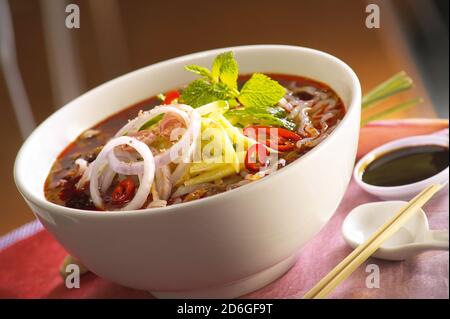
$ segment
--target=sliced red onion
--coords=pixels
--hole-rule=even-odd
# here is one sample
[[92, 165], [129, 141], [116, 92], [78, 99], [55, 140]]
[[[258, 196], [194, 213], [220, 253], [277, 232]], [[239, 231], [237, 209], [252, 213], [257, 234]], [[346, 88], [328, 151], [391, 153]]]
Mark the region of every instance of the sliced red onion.
[[111, 185], [113, 181], [115, 176], [116, 176], [116, 172], [113, 170], [108, 166], [109, 167], [105, 167], [100, 177], [100, 191], [104, 193], [108, 190]]
[[201, 130], [201, 115], [195, 110], [191, 108], [192, 109], [191, 118], [192, 139], [192, 143], [190, 148], [189, 151], [188, 156], [191, 158], [197, 148], [199, 140], [199, 138]]
[[115, 146], [123, 145], [127, 145], [135, 149], [143, 159], [143, 172], [139, 187], [134, 197], [128, 204], [121, 208], [121, 210], [132, 210], [141, 208], [147, 199], [155, 174], [155, 162], [152, 154], [148, 146], [134, 138], [130, 137], [122, 136], [110, 140], [103, 148], [95, 160], [91, 165], [92, 167], [90, 185], [90, 192], [92, 200], [97, 208], [104, 208], [104, 204], [99, 189], [99, 174], [102, 166], [108, 159], [108, 154], [114, 151]]
[[[175, 162], [181, 158], [181, 162], [188, 162], [196, 148], [201, 127], [201, 117], [199, 113], [194, 109], [187, 105], [181, 104], [176, 107], [188, 114], [190, 118], [190, 122], [186, 131], [178, 142], [165, 152], [156, 156], [155, 159], [157, 167], [169, 164], [171, 162]], [[186, 148], [189, 147], [186, 153]]]
[[[194, 109], [187, 105], [180, 104], [175, 106], [173, 105], [163, 106], [157, 107], [147, 112], [143, 112], [136, 118], [127, 124], [117, 132], [116, 137], [125, 134], [132, 133], [137, 130], [148, 121], [160, 114], [171, 112], [175, 113], [181, 117], [184, 121], [187, 129], [179, 141], [173, 145], [170, 149], [163, 153], [156, 155], [155, 158], [156, 167], [164, 166], [181, 158], [182, 162], [188, 162], [197, 147], [199, 134], [201, 129], [201, 115]], [[109, 155], [110, 162], [116, 171], [127, 172], [131, 174], [136, 174], [142, 172], [141, 164], [135, 163], [131, 164], [120, 161], [112, 151]]]
[[172, 105], [162, 106], [156, 107], [148, 111], [142, 112], [135, 118], [129, 122], [124, 126], [116, 133], [115, 137], [117, 137], [136, 132], [147, 122], [157, 116], [166, 113], [171, 112], [175, 113], [181, 117], [185, 123], [188, 128], [189, 124], [189, 118], [187, 114], [176, 107]]
[[[110, 186], [116, 174], [131, 175], [138, 175], [140, 184], [135, 196], [127, 205], [121, 208], [123, 210], [136, 209], [141, 208], [147, 199], [155, 176], [155, 171], [156, 167], [163, 167], [171, 162], [181, 159], [183, 163], [189, 161], [197, 147], [198, 139], [201, 129], [201, 117], [199, 113], [188, 105], [170, 105], [158, 107], [149, 111], [140, 113], [138, 117], [128, 123], [121, 129], [117, 132], [116, 137], [107, 143], [97, 157], [97, 159], [86, 168], [80, 183], [83, 179], [83, 184], [90, 180], [90, 190], [92, 199], [97, 208], [103, 208], [104, 204], [100, 192], [105, 192]], [[187, 128], [186, 132], [182, 135], [181, 139], [165, 152], [154, 157], [148, 146], [144, 143], [130, 136], [120, 136], [124, 134], [131, 134], [138, 131], [141, 126], [159, 114], [162, 114], [172, 112], [180, 116], [184, 121]], [[142, 161], [136, 161], [124, 162], [122, 156], [118, 157], [114, 149], [118, 145], [128, 145], [136, 150], [144, 160]], [[173, 183], [176, 176], [181, 174], [189, 166], [180, 164], [167, 182]]]
[[83, 175], [88, 166], [88, 162], [84, 159], [83, 158], [79, 158], [75, 160], [75, 164], [76, 164], [78, 168], [78, 172]]
[[155, 187], [160, 199], [162, 200], [166, 200], [169, 198], [172, 191], [172, 184], [170, 181], [170, 177], [171, 173], [170, 169], [168, 165], [164, 165], [166, 166], [160, 166], [162, 167], [156, 169], [155, 178]]
[[142, 173], [144, 169], [144, 164], [142, 161], [136, 162], [124, 162], [118, 159], [114, 151], [112, 151], [108, 153], [108, 161], [110, 166], [112, 170], [119, 174], [128, 175], [137, 175]]
[[77, 183], [76, 185], [76, 189], [80, 190], [81, 189], [85, 186], [86, 183], [90, 180], [90, 176], [92, 168], [92, 164], [91, 164], [87, 166], [83, 173], [83, 174], [80, 179]]

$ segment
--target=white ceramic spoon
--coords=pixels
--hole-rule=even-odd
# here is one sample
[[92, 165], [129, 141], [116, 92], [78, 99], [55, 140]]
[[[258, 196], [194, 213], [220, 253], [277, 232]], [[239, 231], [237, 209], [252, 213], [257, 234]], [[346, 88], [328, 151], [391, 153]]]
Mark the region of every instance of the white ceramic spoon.
[[[427, 218], [423, 210], [421, 208], [411, 219], [390, 238], [385, 242], [381, 246], [373, 255], [373, 257], [389, 260], [404, 260], [426, 250], [449, 250], [449, 234], [448, 230], [430, 230]], [[361, 244], [368, 238], [382, 225], [400, 209], [407, 202], [401, 201], [385, 201], [365, 204], [359, 206], [353, 209], [347, 216], [342, 226], [342, 233], [345, 240], [349, 245], [355, 248]]]

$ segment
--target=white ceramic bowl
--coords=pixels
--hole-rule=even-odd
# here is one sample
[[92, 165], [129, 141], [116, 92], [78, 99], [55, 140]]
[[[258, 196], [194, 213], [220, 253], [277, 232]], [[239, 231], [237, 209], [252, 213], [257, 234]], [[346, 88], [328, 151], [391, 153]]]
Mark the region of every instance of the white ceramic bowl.
[[[294, 264], [296, 251], [308, 240], [314, 236], [329, 219], [341, 200], [351, 177], [356, 153], [360, 121], [361, 89], [355, 73], [342, 61], [326, 53], [302, 47], [274, 45], [254, 45], [220, 49], [191, 54], [148, 66], [115, 79], [92, 90], [71, 102], [52, 115], [36, 129], [23, 145], [17, 157], [14, 170], [17, 187], [39, 220], [70, 253], [77, 257], [92, 271], [102, 277], [126, 286], [151, 291], [156, 297], [237, 297], [262, 287], [280, 276]], [[347, 113], [334, 132], [318, 146], [300, 159], [270, 176], [252, 184], [208, 198], [163, 208], [123, 212], [91, 212], [62, 207], [46, 201], [43, 191], [43, 185], [52, 163], [60, 152], [83, 131], [111, 114], [160, 92], [179, 87], [194, 78], [183, 66], [191, 63], [209, 66], [216, 55], [227, 50], [233, 50], [238, 61], [241, 73], [260, 72], [272, 72], [306, 76], [329, 84], [340, 96], [347, 107]]]
[[449, 180], [449, 167], [448, 167], [437, 174], [426, 179], [413, 183], [405, 185], [388, 187], [384, 186], [377, 186], [366, 183], [361, 179], [365, 168], [375, 159], [381, 155], [400, 148], [409, 146], [430, 145], [438, 145], [448, 147], [449, 143], [448, 135], [443, 135], [433, 134], [429, 135], [413, 136], [392, 141], [376, 148], [359, 160], [354, 169], [354, 178], [358, 185], [367, 192], [384, 200], [400, 200], [409, 201], [426, 187], [433, 183], [439, 183], [443, 185], [447, 185]]

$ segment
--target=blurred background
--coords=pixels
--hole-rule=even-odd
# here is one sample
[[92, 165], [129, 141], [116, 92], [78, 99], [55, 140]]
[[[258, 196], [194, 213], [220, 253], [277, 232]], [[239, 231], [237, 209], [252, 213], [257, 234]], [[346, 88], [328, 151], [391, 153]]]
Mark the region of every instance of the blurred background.
[[[445, 0], [345, 0], [276, 0], [240, 1], [228, 0], [218, 1], [94, 0], [0, 0], [0, 140], [1, 144], [0, 175], [0, 236], [34, 218], [14, 186], [12, 173], [15, 156], [27, 135], [48, 116], [73, 98], [102, 83], [127, 72], [166, 59], [202, 50], [236, 45], [273, 43], [306, 46], [329, 52], [347, 62], [359, 76], [364, 92], [401, 70], [405, 70], [414, 79], [415, 89], [404, 94], [423, 97], [424, 103], [415, 107], [395, 114], [391, 117], [448, 117], [449, 56], [448, 23], [449, 2]], [[69, 29], [65, 27], [66, 7], [70, 3], [78, 4], [80, 11], [80, 29]], [[380, 28], [368, 29], [365, 24], [367, 4], [377, 4], [380, 9]]]

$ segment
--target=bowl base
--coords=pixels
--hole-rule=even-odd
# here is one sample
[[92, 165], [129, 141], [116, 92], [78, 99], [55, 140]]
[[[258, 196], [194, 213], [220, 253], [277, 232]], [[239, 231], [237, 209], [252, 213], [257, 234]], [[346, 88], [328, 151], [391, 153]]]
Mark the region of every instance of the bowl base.
[[298, 256], [295, 254], [272, 266], [254, 275], [221, 286], [217, 286], [203, 289], [182, 291], [155, 291], [149, 292], [155, 297], [161, 299], [216, 299], [223, 298], [225, 299], [236, 298], [252, 292], [265, 286], [277, 279], [287, 272], [294, 264]]

